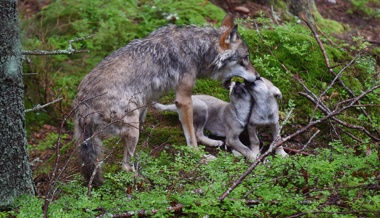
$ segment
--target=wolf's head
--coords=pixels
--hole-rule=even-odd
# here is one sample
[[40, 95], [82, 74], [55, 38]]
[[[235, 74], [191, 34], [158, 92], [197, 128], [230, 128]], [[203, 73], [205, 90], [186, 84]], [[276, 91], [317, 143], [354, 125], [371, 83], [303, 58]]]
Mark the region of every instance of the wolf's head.
[[224, 87], [229, 87], [232, 77], [236, 77], [235, 76], [243, 78], [248, 81], [252, 82], [260, 77], [256, 70], [250, 62], [249, 57], [249, 50], [247, 45], [241, 37], [238, 32], [238, 26], [234, 23], [234, 19], [232, 15], [227, 15], [224, 19], [222, 23], [221, 30], [223, 32], [219, 40], [218, 55], [215, 59], [212, 64], [215, 72], [216, 72], [214, 78], [222, 80]]
[[278, 87], [274, 86], [272, 82], [265, 78], [262, 77], [253, 82], [245, 81], [245, 83], [246, 87], [252, 96], [255, 100], [255, 101], [259, 101], [261, 98], [264, 102], [265, 101], [270, 98], [275, 99], [275, 98], [280, 99], [282, 98], [282, 94]]

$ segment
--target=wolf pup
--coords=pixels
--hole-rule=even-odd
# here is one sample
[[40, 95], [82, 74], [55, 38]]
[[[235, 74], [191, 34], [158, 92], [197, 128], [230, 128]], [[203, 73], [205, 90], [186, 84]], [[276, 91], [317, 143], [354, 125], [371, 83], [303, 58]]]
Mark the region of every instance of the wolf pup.
[[[245, 81], [246, 88], [252, 96], [254, 101], [249, 121], [247, 126], [250, 144], [250, 148], [253, 152], [254, 156], [253, 160], [256, 159], [260, 152], [260, 148], [259, 146], [260, 142], [257, 135], [258, 134], [257, 129], [260, 127], [269, 126], [271, 130], [272, 134], [272, 139], [275, 140], [277, 136], [279, 129], [279, 118], [278, 105], [276, 99], [281, 99], [282, 95], [281, 91], [268, 80], [262, 77], [254, 82]], [[276, 149], [275, 153], [283, 156], [283, 157], [288, 155], [284, 150], [282, 146], [281, 146]]]
[[[229, 103], [209, 95], [192, 95], [192, 101], [195, 133], [198, 143], [209, 146], [219, 146], [223, 145], [223, 142], [219, 140], [214, 140], [209, 138], [204, 135], [204, 129], [208, 130], [212, 135], [226, 138], [226, 145], [239, 152], [244, 156], [250, 159], [254, 158], [254, 153], [239, 140], [239, 136], [246, 126], [250, 117], [250, 112], [252, 105], [252, 98], [250, 94], [246, 89], [243, 84], [237, 82], [231, 84], [230, 93], [230, 101]], [[161, 111], [178, 111], [174, 104], [168, 105], [164, 105], [156, 102], [153, 107]]]
[[134, 166], [130, 163], [130, 159], [134, 154], [139, 135], [139, 128], [145, 117], [147, 106], [152, 100], [156, 100], [170, 90], [175, 90], [176, 94], [175, 102], [186, 139], [187, 144], [197, 148], [197, 144], [193, 124], [193, 116], [191, 94], [196, 78], [210, 78], [222, 80], [225, 87], [234, 76], [241, 77], [249, 81], [254, 81], [259, 76], [249, 60], [249, 51], [247, 45], [239, 35], [232, 16], [227, 15], [224, 19], [220, 28], [190, 26], [178, 27], [174, 25], [165, 26], [153, 32], [145, 38], [135, 40], [111, 54], [102, 61], [88, 74], [82, 80], [78, 88], [78, 92], [73, 104], [75, 111], [75, 137], [81, 144], [79, 155], [82, 166], [82, 173], [89, 182], [94, 171], [93, 185], [102, 185], [101, 170], [96, 167], [98, 162], [102, 160], [102, 146], [101, 139], [110, 134], [115, 134], [121, 136], [124, 144], [123, 170], [134, 171]]

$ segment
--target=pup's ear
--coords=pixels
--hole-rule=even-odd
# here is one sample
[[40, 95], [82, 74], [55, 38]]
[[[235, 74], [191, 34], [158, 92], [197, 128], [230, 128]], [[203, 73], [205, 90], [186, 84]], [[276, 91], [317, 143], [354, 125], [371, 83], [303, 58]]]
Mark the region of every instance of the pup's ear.
[[280, 99], [282, 99], [282, 94], [280, 90], [276, 87], [272, 87], [272, 89], [271, 90], [275, 98]]
[[238, 38], [238, 26], [236, 23], [234, 26], [223, 33], [220, 39], [219, 43], [221, 48], [225, 50], [229, 49], [233, 43], [235, 43]]
[[227, 14], [224, 18], [222, 22], [222, 27], [227, 27], [228, 29], [233, 27], [234, 25], [234, 16], [230, 14]]

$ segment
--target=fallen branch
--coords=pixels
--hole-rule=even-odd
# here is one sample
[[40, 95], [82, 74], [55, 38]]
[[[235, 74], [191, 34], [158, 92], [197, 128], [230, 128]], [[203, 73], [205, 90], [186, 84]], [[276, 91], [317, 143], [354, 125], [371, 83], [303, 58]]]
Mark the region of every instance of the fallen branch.
[[[136, 211], [124, 212], [120, 214], [115, 214], [105, 213], [96, 217], [97, 218], [109, 217], [116, 218], [121, 218], [140, 217], [145, 217], [153, 215], [157, 213], [159, 211], [156, 209], [152, 209], [151, 211], [147, 211], [143, 209], [143, 210]], [[183, 205], [181, 204], [177, 204], [177, 205], [166, 208], [167, 211], [173, 213], [181, 213], [182, 211]]]
[[301, 155], [308, 156], [312, 154], [305, 152], [304, 152], [300, 150], [295, 149], [286, 147], [283, 147], [284, 150], [288, 153], [299, 154], [303, 154]]
[[266, 157], [274, 151], [272, 150], [274, 150], [280, 146], [280, 144], [276, 144], [280, 137], [280, 133], [282, 129], [284, 124], [288, 121], [293, 110], [293, 107], [288, 113], [284, 121], [283, 120], [283, 125], [281, 125], [278, 131], [276, 139], [274, 139], [269, 148], [264, 154], [260, 155], [250, 167], [233, 183], [218, 199], [220, 200], [218, 201], [223, 201], [239, 184], [243, 181], [245, 177], [253, 171], [258, 165], [260, 163], [265, 160]]
[[67, 49], [65, 50], [34, 50], [30, 51], [28, 50], [24, 50], [22, 51], [22, 55], [59, 55], [63, 54], [70, 55], [80, 53], [87, 53], [90, 51], [88, 50], [78, 50], [74, 48], [72, 44], [75, 42], [81, 41], [85, 40], [94, 36], [94, 33], [93, 35], [87, 36], [86, 37], [76, 38], [72, 40], [69, 40], [69, 45]]

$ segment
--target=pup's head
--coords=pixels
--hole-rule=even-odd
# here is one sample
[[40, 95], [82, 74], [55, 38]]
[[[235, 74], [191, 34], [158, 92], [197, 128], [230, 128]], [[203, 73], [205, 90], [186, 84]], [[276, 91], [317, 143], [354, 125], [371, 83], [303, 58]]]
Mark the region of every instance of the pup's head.
[[274, 86], [273, 83], [266, 79], [267, 78], [260, 77], [260, 78], [253, 82], [247, 81], [245, 81], [245, 85], [247, 89], [255, 100], [273, 98], [280, 99], [282, 98], [282, 94], [278, 87]]
[[252, 101], [252, 97], [251, 95], [242, 83], [238, 82], [232, 82], [230, 88], [230, 96], [229, 94], [230, 99], [230, 103], [236, 106], [236, 108], [243, 110], [246, 109], [250, 110], [250, 108]]
[[223, 32], [219, 40], [218, 49], [218, 54], [211, 65], [213, 69], [214, 77], [216, 79], [221, 79], [225, 88], [229, 88], [231, 80], [234, 76], [240, 77], [248, 81], [252, 82], [259, 78], [259, 74], [250, 62], [249, 57], [249, 50], [247, 45], [244, 41], [240, 36], [238, 32], [238, 26], [234, 22], [234, 17], [231, 15], [227, 15], [224, 19], [222, 23], [221, 30]]

